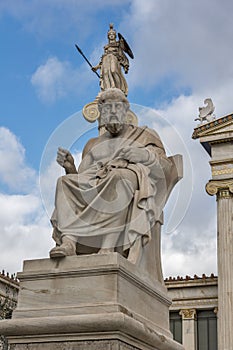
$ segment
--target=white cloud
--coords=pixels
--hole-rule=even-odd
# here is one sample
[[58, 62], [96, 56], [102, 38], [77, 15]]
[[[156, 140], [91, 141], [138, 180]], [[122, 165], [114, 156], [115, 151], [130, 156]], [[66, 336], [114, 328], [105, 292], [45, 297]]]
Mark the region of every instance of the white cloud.
[[205, 89], [220, 85], [226, 81], [232, 76], [233, 68], [233, 63], [231, 58], [233, 54], [233, 47], [231, 43], [233, 33], [233, 29], [231, 25], [231, 14], [233, 10], [233, 3], [229, 1], [225, 0], [221, 2], [215, 0], [211, 2], [211, 7], [208, 0], [186, 1], [181, 0], [177, 1], [165, 1], [161, 0], [155, 1], [144, 1], [136, 0], [131, 2], [131, 10], [121, 25], [124, 32], [130, 33], [133, 49], [135, 53], [135, 59], [133, 63], [133, 70], [130, 76], [131, 82], [137, 86], [145, 86], [145, 81], [147, 88], [159, 84], [162, 80], [166, 78], [174, 80], [174, 87], [181, 85], [197, 90]]
[[[182, 276], [189, 275], [193, 276], [196, 274], [200, 276], [204, 273], [207, 275], [214, 273], [216, 274], [217, 267], [216, 244], [216, 239], [213, 238], [215, 233], [210, 237], [207, 244], [205, 244], [205, 240], [201, 239], [202, 235], [206, 238], [206, 230], [204, 229], [200, 233], [200, 240], [193, 239], [190, 231], [188, 229], [185, 233], [189, 242], [188, 247], [186, 251], [180, 251], [179, 244], [181, 244], [179, 236], [167, 237], [163, 238], [162, 245], [162, 263], [164, 275], [165, 277], [174, 276]], [[176, 247], [174, 247], [174, 240], [178, 241]], [[188, 248], [192, 248], [191, 252]]]
[[64, 96], [66, 92], [65, 91], [64, 81], [66, 78], [66, 71], [69, 70], [69, 63], [66, 62], [62, 63], [56, 58], [49, 58], [45, 64], [38, 67], [36, 71], [33, 75], [31, 79], [32, 84], [36, 87], [40, 98], [46, 101], [55, 101], [56, 99]]
[[40, 198], [37, 196], [29, 194], [25, 195], [6, 195], [0, 194], [0, 207], [2, 208], [0, 214], [1, 230], [0, 251], [1, 249], [0, 262], [0, 266], [11, 273], [14, 273], [21, 270], [23, 260], [40, 257], [48, 257], [48, 251], [52, 244], [51, 239], [51, 229], [48, 218], [45, 215], [42, 207]]
[[45, 63], [38, 67], [34, 73], [31, 78], [31, 83], [35, 88], [39, 97], [42, 101], [52, 103], [61, 98], [66, 96], [70, 93], [72, 94], [75, 90], [76, 94], [80, 83], [78, 82], [83, 81], [82, 76], [84, 74], [81, 70], [73, 69], [69, 62], [62, 62], [56, 57], [50, 57]]
[[49, 221], [42, 206], [37, 185], [38, 176], [35, 170], [26, 165], [25, 156], [25, 150], [21, 143], [11, 131], [5, 128], [0, 128], [0, 168], [1, 182], [9, 187], [12, 194], [0, 193], [0, 209], [1, 236], [0, 245], [0, 266], [12, 273], [19, 271], [21, 269], [22, 261], [26, 259], [40, 257], [48, 256], [48, 251], [51, 246], [51, 229]]
[[9, 188], [18, 192], [30, 189], [34, 186], [35, 180], [35, 171], [28, 166], [27, 165], [25, 159], [25, 150], [15, 135], [9, 130], [3, 127], [0, 127], [0, 174], [1, 182], [9, 187]]
[[29, 194], [25, 195], [10, 195], [0, 194], [0, 205], [1, 209], [0, 216], [0, 221], [3, 226], [11, 224], [13, 225], [16, 223], [21, 224], [30, 221], [32, 213], [33, 215], [39, 207], [39, 198], [34, 195]]
[[44, 103], [53, 103], [60, 99], [69, 96], [78, 97], [84, 96], [86, 92], [93, 80], [96, 81], [96, 77], [92, 74], [90, 74], [90, 69], [87, 64], [83, 64], [78, 68], [73, 68], [70, 62], [66, 61], [61, 61], [56, 57], [49, 57], [45, 63], [40, 65], [33, 74], [31, 78], [31, 84], [35, 89], [38, 96]]

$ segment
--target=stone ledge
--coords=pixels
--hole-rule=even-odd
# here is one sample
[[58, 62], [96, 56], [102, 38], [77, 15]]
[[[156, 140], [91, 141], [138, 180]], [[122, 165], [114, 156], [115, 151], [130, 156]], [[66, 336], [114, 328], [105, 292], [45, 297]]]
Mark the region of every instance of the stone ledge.
[[120, 336], [129, 339], [142, 342], [155, 349], [166, 350], [183, 350], [183, 346], [170, 338], [155, 331], [144, 324], [122, 313], [111, 313], [109, 314], [87, 315], [56, 317], [49, 317], [11, 320], [4, 320], [0, 322], [0, 333], [8, 337], [10, 343], [20, 343], [45, 342], [47, 341], [54, 342], [65, 336], [68, 342], [69, 336], [76, 340], [86, 338], [96, 340], [97, 338], [102, 339], [104, 335], [116, 339]]
[[65, 350], [63, 349], [70, 350], [125, 350], [140, 350], [134, 346], [129, 345], [122, 341], [118, 340], [106, 340], [90, 341], [86, 341], [68, 341], [52, 343], [51, 342], [39, 344], [34, 343], [24, 344], [11, 344], [9, 350]]

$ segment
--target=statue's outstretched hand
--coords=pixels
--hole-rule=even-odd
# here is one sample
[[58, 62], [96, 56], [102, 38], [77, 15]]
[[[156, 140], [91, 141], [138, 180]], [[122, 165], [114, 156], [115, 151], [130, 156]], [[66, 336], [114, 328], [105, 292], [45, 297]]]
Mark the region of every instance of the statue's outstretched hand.
[[131, 163], [145, 163], [148, 161], [149, 157], [149, 153], [147, 149], [146, 148], [132, 147], [129, 146], [122, 149], [120, 156], [122, 156], [122, 158], [127, 160]]
[[128, 74], [129, 68], [129, 66], [125, 66], [124, 68], [125, 74]]
[[56, 159], [59, 165], [60, 165], [65, 169], [67, 174], [76, 173], [77, 173], [77, 171], [74, 163], [74, 159], [70, 152], [67, 150], [60, 147], [58, 149], [57, 155], [57, 159]]
[[91, 68], [94, 73], [95, 72], [99, 69], [100, 69], [100, 65], [99, 64], [95, 66], [92, 66]]

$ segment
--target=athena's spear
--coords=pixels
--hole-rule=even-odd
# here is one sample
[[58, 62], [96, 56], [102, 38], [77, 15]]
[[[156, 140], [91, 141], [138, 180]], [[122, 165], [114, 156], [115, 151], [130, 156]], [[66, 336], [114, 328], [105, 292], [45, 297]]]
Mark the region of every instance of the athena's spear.
[[[75, 46], [78, 51], [83, 57], [89, 65], [92, 69], [93, 67], [90, 62], [87, 58], [83, 53], [81, 49], [75, 44]], [[94, 71], [99, 78], [100, 78], [100, 75], [95, 71]]]

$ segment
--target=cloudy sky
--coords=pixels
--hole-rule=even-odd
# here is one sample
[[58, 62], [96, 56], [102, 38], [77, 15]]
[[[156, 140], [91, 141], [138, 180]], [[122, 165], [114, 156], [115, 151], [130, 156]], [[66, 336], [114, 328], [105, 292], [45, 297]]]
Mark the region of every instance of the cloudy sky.
[[216, 117], [232, 113], [233, 70], [232, 19], [233, 3], [228, 0], [194, 0], [114, 0], [110, 1], [82, 0], [10, 0], [6, 1], [0, 0], [1, 63], [0, 68], [1, 101], [0, 108], [0, 219], [1, 234], [0, 247], [0, 268], [13, 273], [21, 270], [23, 260], [48, 257], [48, 252], [53, 246], [49, 217], [52, 211], [56, 178], [63, 173], [55, 161], [57, 146], [69, 147], [75, 155], [78, 163], [83, 145], [87, 139], [97, 133], [95, 124], [88, 124], [81, 115], [81, 109], [85, 104], [94, 100], [99, 90], [98, 79], [73, 46], [77, 43], [93, 64], [97, 64], [102, 53], [109, 24], [113, 22], [115, 27], [127, 40], [135, 56], [135, 60], [130, 60], [130, 69], [127, 79], [129, 87], [129, 100], [134, 110], [138, 112], [140, 124], [146, 124], [158, 131], [169, 155], [181, 153], [184, 159], [184, 178], [174, 192], [165, 210], [165, 223], [162, 236], [162, 253], [164, 276], [169, 276], [217, 273], [216, 260], [216, 200], [205, 193], [205, 185], [210, 178], [209, 156], [198, 142], [191, 139], [199, 106], [203, 106], [204, 99], [210, 97], [214, 100]]

